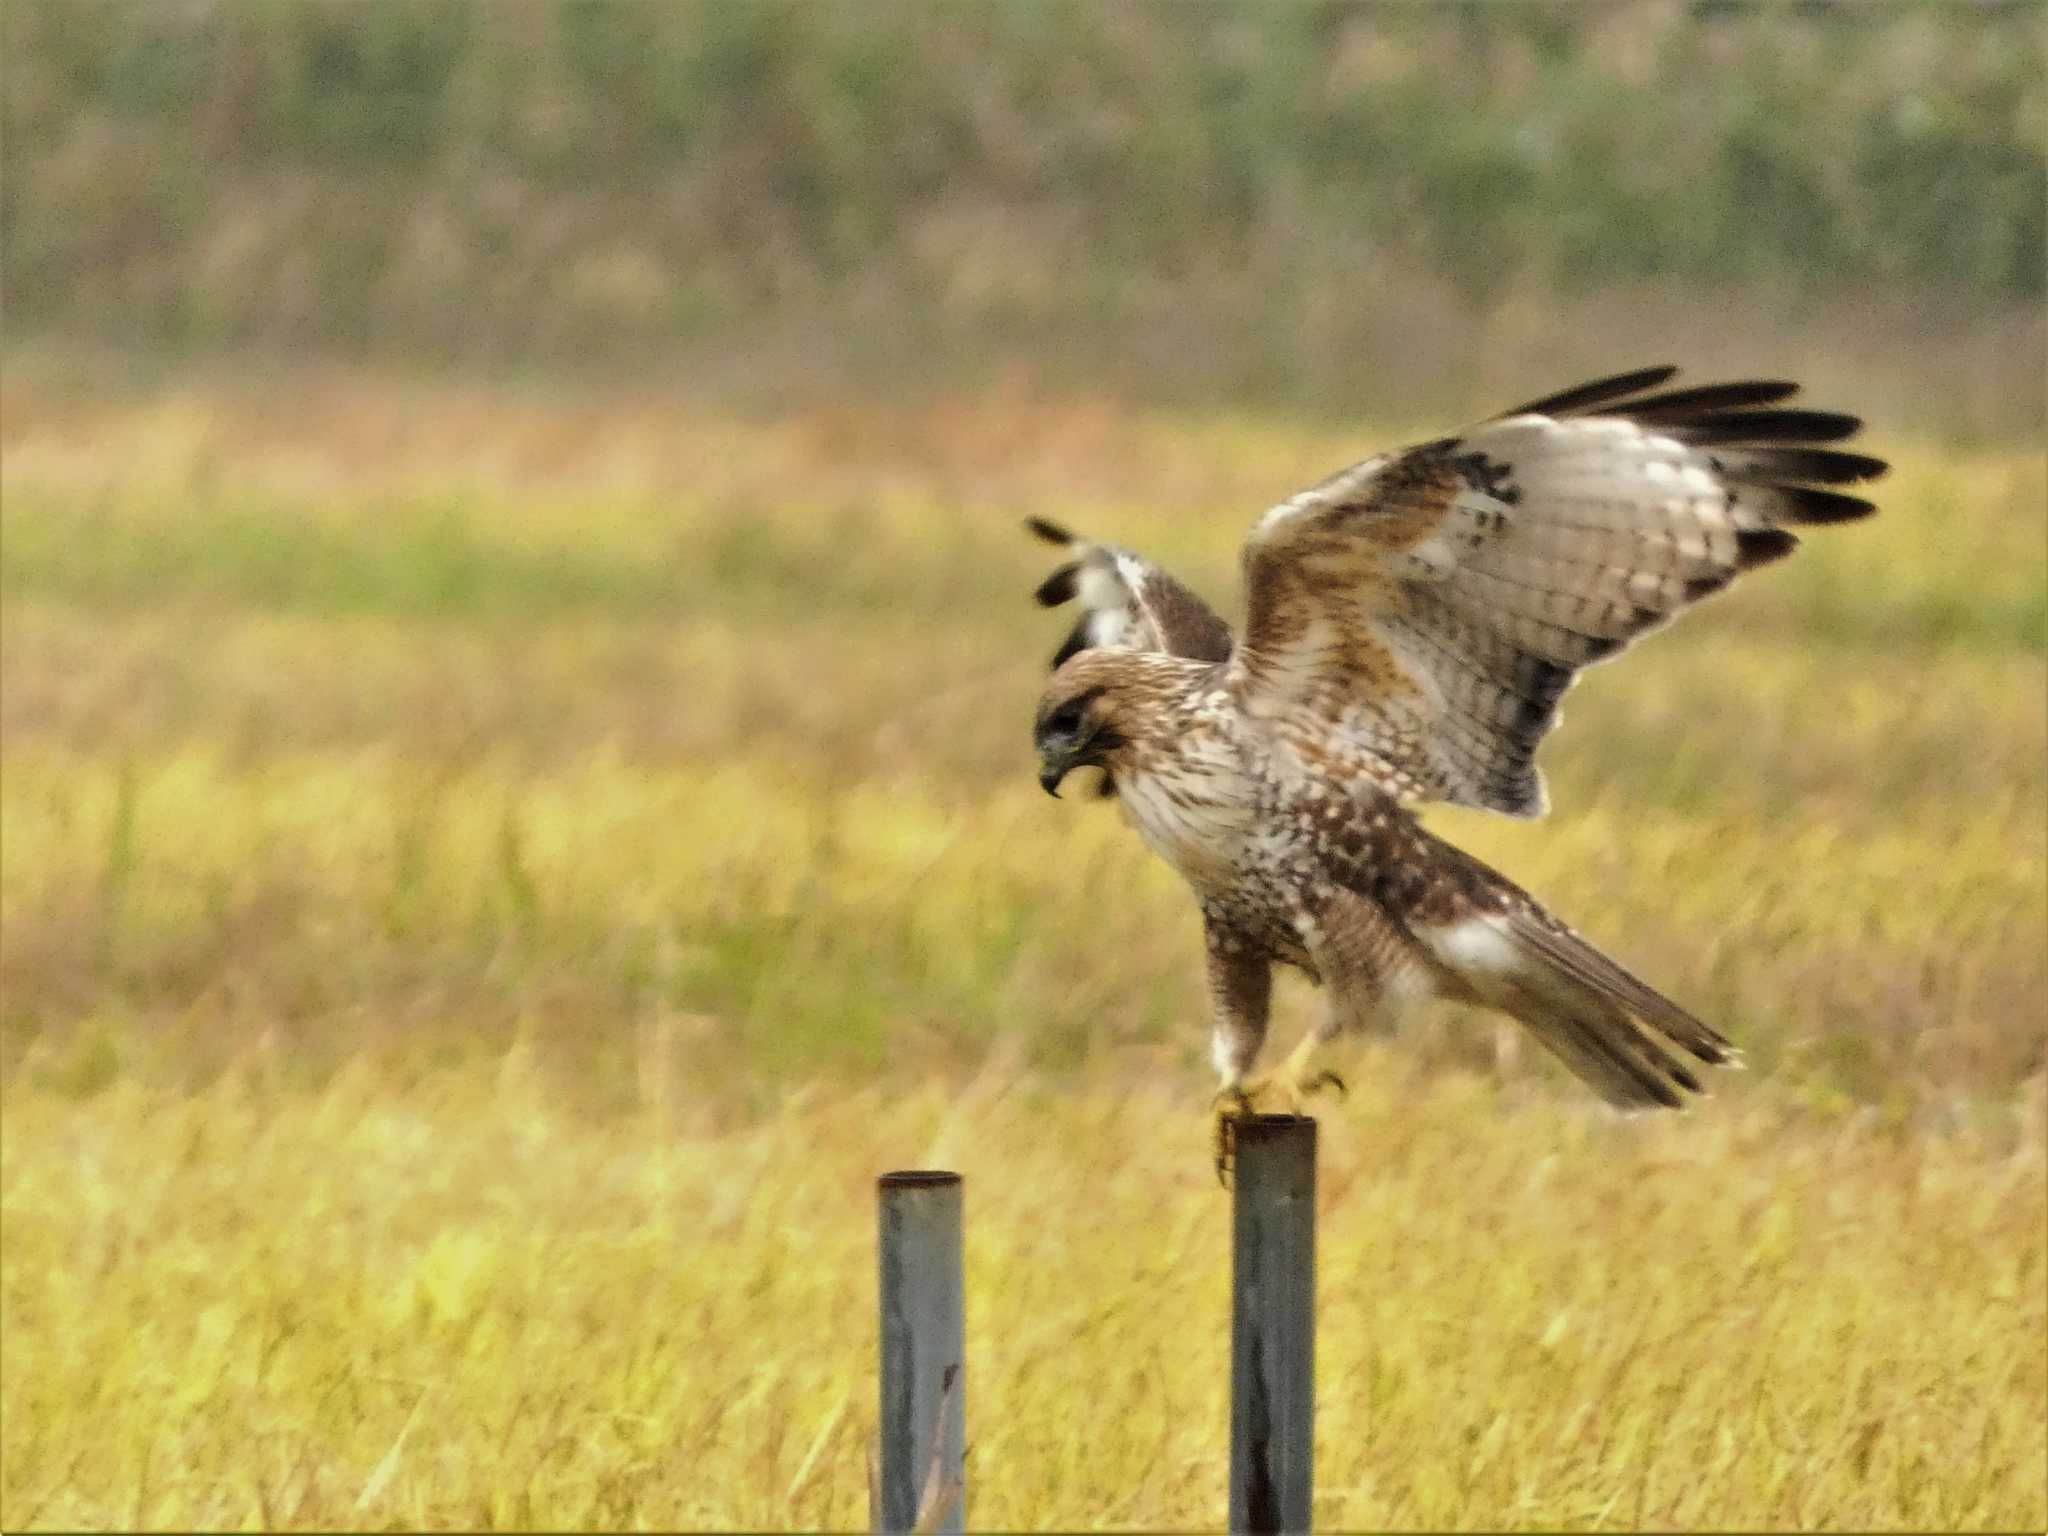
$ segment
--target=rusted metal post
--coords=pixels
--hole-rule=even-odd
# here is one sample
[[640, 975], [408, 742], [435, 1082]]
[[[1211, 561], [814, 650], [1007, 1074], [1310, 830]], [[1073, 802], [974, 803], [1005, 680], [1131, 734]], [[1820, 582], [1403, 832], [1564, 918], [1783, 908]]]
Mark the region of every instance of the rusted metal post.
[[900, 1170], [879, 1179], [880, 1404], [879, 1496], [874, 1514], [878, 1531], [893, 1533], [922, 1529], [950, 1533], [964, 1532], [964, 1303], [962, 1226], [963, 1182], [957, 1172]]
[[1233, 1203], [1233, 1294], [1229, 1528], [1233, 1532], [1307, 1532], [1311, 1520], [1315, 1287], [1316, 1123], [1305, 1116], [1256, 1116], [1240, 1123], [1236, 1130]]

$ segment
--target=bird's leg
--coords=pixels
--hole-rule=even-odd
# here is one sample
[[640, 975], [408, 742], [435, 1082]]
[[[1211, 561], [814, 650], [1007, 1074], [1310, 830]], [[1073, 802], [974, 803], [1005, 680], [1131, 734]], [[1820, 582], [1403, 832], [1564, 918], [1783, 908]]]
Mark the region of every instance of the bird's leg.
[[1297, 1115], [1303, 1113], [1309, 1099], [1320, 1092], [1333, 1089], [1341, 1096], [1348, 1090], [1343, 1080], [1333, 1069], [1309, 1070], [1315, 1052], [1331, 1035], [1325, 1027], [1310, 1029], [1276, 1069], [1244, 1085], [1241, 1091], [1259, 1108], [1258, 1112]]
[[1238, 1123], [1256, 1113], [1251, 1097], [1242, 1083], [1232, 1083], [1221, 1088], [1214, 1097], [1212, 1108], [1212, 1140], [1216, 1173], [1220, 1185], [1228, 1188], [1235, 1157], [1236, 1132]]
[[1308, 1069], [1314, 1053], [1326, 1037], [1324, 1029], [1311, 1029], [1276, 1070], [1248, 1082], [1229, 1075], [1215, 1097], [1212, 1110], [1216, 1168], [1220, 1182], [1227, 1187], [1234, 1156], [1237, 1123], [1258, 1113], [1302, 1114], [1308, 1098], [1329, 1088], [1346, 1093], [1346, 1085], [1336, 1072], [1325, 1069], [1311, 1073]]
[[1405, 942], [1379, 909], [1353, 892], [1333, 892], [1317, 915], [1311, 952], [1315, 971], [1324, 985], [1326, 1002], [1323, 1015], [1272, 1074], [1245, 1086], [1251, 1097], [1272, 1103], [1280, 1113], [1301, 1114], [1309, 1098], [1324, 1090], [1347, 1091], [1342, 1078], [1329, 1069], [1311, 1070], [1316, 1050], [1342, 1032], [1383, 1032], [1389, 1027], [1387, 975], [1396, 970], [1404, 956]]
[[1248, 1086], [1246, 1090], [1254, 1100], [1268, 1100], [1276, 1104], [1278, 1113], [1301, 1114], [1309, 1097], [1333, 1088], [1340, 1096], [1347, 1092], [1346, 1084], [1335, 1071], [1326, 1069], [1311, 1071], [1310, 1066], [1316, 1051], [1330, 1035], [1326, 1027], [1318, 1026], [1310, 1029], [1276, 1070]]
[[1249, 949], [1231, 930], [1212, 919], [1206, 926], [1208, 946], [1208, 973], [1213, 1027], [1212, 1056], [1221, 1083], [1212, 1104], [1212, 1140], [1218, 1181], [1227, 1186], [1234, 1157], [1236, 1123], [1255, 1112], [1244, 1078], [1260, 1050], [1266, 1031], [1270, 998], [1270, 963], [1264, 956]]

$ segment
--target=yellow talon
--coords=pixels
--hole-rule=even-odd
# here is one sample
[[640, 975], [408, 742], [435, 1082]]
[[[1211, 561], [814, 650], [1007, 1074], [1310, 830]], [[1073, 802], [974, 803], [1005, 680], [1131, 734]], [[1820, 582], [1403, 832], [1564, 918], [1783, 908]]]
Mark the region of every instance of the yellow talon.
[[1233, 1165], [1237, 1122], [1262, 1112], [1261, 1103], [1272, 1103], [1274, 1113], [1301, 1115], [1309, 1098], [1329, 1088], [1341, 1097], [1349, 1093], [1345, 1082], [1336, 1072], [1326, 1069], [1302, 1078], [1299, 1063], [1293, 1058], [1271, 1075], [1219, 1090], [1213, 1102], [1212, 1112], [1215, 1165], [1220, 1185], [1228, 1189]]
[[1256, 1112], [1250, 1095], [1242, 1085], [1220, 1089], [1214, 1098], [1212, 1110], [1215, 1165], [1219, 1183], [1224, 1189], [1229, 1187], [1231, 1170], [1234, 1162], [1235, 1134], [1237, 1121], [1250, 1117]]
[[1334, 1090], [1342, 1097], [1349, 1091], [1338, 1073], [1326, 1069], [1304, 1076], [1289, 1063], [1265, 1077], [1250, 1081], [1239, 1091], [1263, 1113], [1298, 1115], [1305, 1113], [1308, 1100], [1327, 1089]]
[[1306, 1068], [1317, 1043], [1313, 1035], [1306, 1037], [1276, 1070], [1265, 1076], [1219, 1089], [1212, 1108], [1216, 1168], [1220, 1184], [1228, 1188], [1234, 1162], [1236, 1123], [1263, 1112], [1300, 1115], [1311, 1097], [1329, 1088], [1342, 1097], [1348, 1093], [1347, 1085], [1335, 1071], [1324, 1069], [1310, 1073]]
[[1314, 1033], [1305, 1036], [1272, 1075], [1251, 1089], [1255, 1095], [1266, 1089], [1277, 1103], [1281, 1112], [1297, 1115], [1303, 1113], [1308, 1098], [1326, 1089], [1335, 1089], [1341, 1097], [1348, 1091], [1343, 1080], [1336, 1072], [1326, 1069], [1310, 1072], [1310, 1063], [1320, 1043]]

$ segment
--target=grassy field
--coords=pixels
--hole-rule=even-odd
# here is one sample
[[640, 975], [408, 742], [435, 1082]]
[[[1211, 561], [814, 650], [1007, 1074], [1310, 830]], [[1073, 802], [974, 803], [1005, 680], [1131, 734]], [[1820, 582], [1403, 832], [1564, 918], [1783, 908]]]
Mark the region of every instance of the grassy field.
[[[971, 1521], [978, 1526], [1214, 1526], [1222, 1518], [1227, 1212], [1207, 1163], [1198, 927], [1184, 895], [1107, 809], [1046, 801], [1030, 775], [1027, 714], [1057, 629], [1024, 600], [1042, 564], [1015, 524], [1033, 511], [1142, 545], [1228, 599], [1237, 537], [1267, 501], [1423, 422], [1321, 425], [998, 396], [914, 411], [852, 405], [769, 421], [705, 414], [684, 401], [419, 388], [351, 374], [191, 379], [143, 390], [19, 369], [0, 380], [0, 1325], [0, 1524], [30, 1526], [861, 1526], [873, 1394], [871, 1177], [883, 1168], [944, 1161], [969, 1175]], [[2038, 1527], [2046, 1522], [2048, 681], [2042, 456], [1882, 430], [1884, 516], [1837, 531], [1581, 686], [1546, 757], [1556, 811], [1547, 823], [1432, 817], [1747, 1047], [1752, 1067], [1689, 1116], [1614, 1124], [1535, 1052], [1503, 1050], [1490, 1024], [1446, 1012], [1346, 1062], [1354, 1093], [1326, 1113], [1317, 1515], [1328, 1526]], [[1310, 1004], [1288, 990], [1281, 1041]]]

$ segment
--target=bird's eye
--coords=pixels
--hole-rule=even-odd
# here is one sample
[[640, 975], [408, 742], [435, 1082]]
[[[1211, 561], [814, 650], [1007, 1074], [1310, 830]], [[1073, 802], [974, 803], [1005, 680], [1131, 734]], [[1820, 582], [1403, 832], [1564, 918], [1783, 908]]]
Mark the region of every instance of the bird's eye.
[[1053, 713], [1048, 722], [1048, 727], [1052, 732], [1060, 734], [1072, 734], [1079, 729], [1082, 717], [1082, 701], [1075, 699], [1063, 705]]

